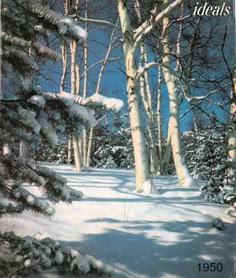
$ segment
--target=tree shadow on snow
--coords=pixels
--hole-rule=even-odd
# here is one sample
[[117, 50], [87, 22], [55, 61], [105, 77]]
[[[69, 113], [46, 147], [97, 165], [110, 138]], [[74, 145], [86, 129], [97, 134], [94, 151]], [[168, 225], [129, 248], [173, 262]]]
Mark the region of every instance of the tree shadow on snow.
[[[180, 222], [176, 221], [171, 223], [156, 221], [132, 221], [121, 225], [124, 230], [108, 229], [105, 233], [99, 234], [93, 234], [85, 235], [82, 241], [78, 242], [63, 242], [63, 244], [70, 245], [76, 248], [84, 250], [99, 259], [115, 268], [117, 274], [113, 277], [141, 277], [160, 278], [165, 278], [176, 277], [187, 278], [212, 277], [216, 278], [229, 277], [231, 271], [233, 266], [233, 258], [235, 255], [235, 250], [231, 244], [231, 240], [230, 233], [223, 231], [218, 231], [213, 228], [209, 228], [209, 224], [201, 222], [189, 221]], [[222, 263], [223, 267], [223, 272], [199, 272], [198, 263]], [[111, 219], [98, 219], [97, 221], [101, 221], [113, 223], [119, 223]], [[170, 233], [170, 240], [163, 240], [163, 233]], [[152, 237], [145, 232], [152, 229]], [[176, 240], [171, 240], [171, 234], [176, 236]], [[94, 220], [94, 225], [96, 225], [96, 220]]]

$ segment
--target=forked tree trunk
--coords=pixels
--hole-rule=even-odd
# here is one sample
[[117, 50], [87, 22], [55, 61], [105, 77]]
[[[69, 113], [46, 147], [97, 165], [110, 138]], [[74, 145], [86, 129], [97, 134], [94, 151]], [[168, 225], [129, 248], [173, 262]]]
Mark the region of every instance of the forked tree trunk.
[[[175, 81], [173, 76], [171, 72], [167, 67], [163, 66], [163, 73], [169, 95], [170, 111], [169, 126], [171, 134], [171, 140], [172, 152], [174, 160], [176, 170], [180, 185], [185, 186], [190, 186], [195, 184], [194, 180], [193, 180], [185, 163], [182, 150], [179, 127], [179, 113], [178, 96]], [[167, 27], [169, 23], [168, 17], [164, 17], [163, 22], [163, 31], [164, 37], [162, 41], [163, 49], [163, 64], [170, 65], [169, 53], [171, 53], [169, 46], [169, 42], [168, 33]], [[164, 4], [167, 4], [167, 0], [164, 0]]]
[[136, 190], [140, 191], [144, 190], [147, 194], [151, 192], [151, 184], [149, 168], [148, 159], [145, 141], [144, 132], [141, 119], [139, 103], [138, 95], [135, 80], [135, 76], [137, 72], [137, 68], [135, 62], [133, 34], [132, 35], [133, 30], [131, 26], [126, 6], [122, 0], [117, 0], [119, 17], [120, 17], [122, 32], [124, 36], [123, 49], [124, 54], [125, 64], [127, 79], [127, 90], [129, 110], [130, 123], [132, 139], [134, 151], [135, 164], [136, 176]]

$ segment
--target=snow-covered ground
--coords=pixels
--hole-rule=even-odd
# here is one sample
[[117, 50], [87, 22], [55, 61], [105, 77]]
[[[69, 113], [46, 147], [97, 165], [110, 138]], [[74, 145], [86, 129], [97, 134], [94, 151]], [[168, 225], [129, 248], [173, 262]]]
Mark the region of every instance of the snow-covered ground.
[[[1, 230], [8, 231], [13, 229], [18, 235], [36, 235], [40, 237], [49, 236], [83, 252], [92, 255], [113, 267], [115, 271], [112, 277], [129, 278], [186, 278], [213, 277], [228, 278], [233, 267], [233, 263], [236, 259], [236, 225], [230, 223], [229, 219], [224, 215], [224, 206], [205, 202], [200, 198], [198, 188], [179, 188], [176, 177], [161, 177], [155, 178], [154, 183], [158, 193], [151, 196], [146, 196], [135, 192], [134, 187], [135, 180], [133, 171], [125, 170], [89, 169], [89, 171], [79, 174], [75, 173], [71, 166], [59, 164], [51, 164], [52, 168], [67, 178], [70, 186], [80, 189], [84, 194], [82, 201], [71, 204], [60, 203], [55, 205], [57, 213], [50, 219], [27, 212], [19, 217], [4, 217], [0, 219]], [[221, 263], [223, 267], [223, 272], [199, 272], [199, 263]], [[212, 220], [220, 215], [226, 222], [224, 231], [220, 231], [212, 227]], [[35, 193], [39, 192], [37, 188], [30, 188]], [[58, 277], [60, 276], [51, 274], [47, 277]], [[33, 277], [42, 277], [37, 274]]]

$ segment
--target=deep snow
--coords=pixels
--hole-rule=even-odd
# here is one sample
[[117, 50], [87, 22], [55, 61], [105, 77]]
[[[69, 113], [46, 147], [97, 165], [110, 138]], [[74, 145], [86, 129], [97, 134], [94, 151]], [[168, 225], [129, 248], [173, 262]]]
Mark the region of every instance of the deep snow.
[[[129, 170], [90, 169], [83, 173], [75, 173], [71, 166], [59, 164], [48, 164], [69, 180], [69, 185], [82, 191], [84, 195], [82, 201], [77, 201], [72, 204], [59, 203], [55, 205], [56, 214], [50, 219], [27, 212], [15, 217], [5, 216], [0, 219], [0, 226], [2, 231], [14, 230], [18, 235], [29, 235], [41, 238], [48, 236], [61, 241], [61, 243], [78, 249], [84, 253], [92, 255], [113, 267], [115, 271], [112, 277], [133, 278], [197, 278], [201, 277], [228, 278], [233, 267], [233, 263], [236, 259], [236, 225], [231, 223], [229, 218], [223, 214], [225, 206], [205, 202], [199, 195], [198, 188], [179, 188], [176, 177], [159, 177], [154, 179], [154, 184], [157, 190], [157, 194], [147, 196], [134, 192], [134, 172]], [[223, 263], [223, 272], [198, 272], [198, 263]], [[212, 219], [221, 216], [225, 222], [225, 231], [220, 231], [212, 227]], [[56, 274], [46, 272], [41, 276], [35, 275], [32, 277], [60, 277]], [[38, 195], [40, 191], [36, 188], [30, 188], [31, 191]]]

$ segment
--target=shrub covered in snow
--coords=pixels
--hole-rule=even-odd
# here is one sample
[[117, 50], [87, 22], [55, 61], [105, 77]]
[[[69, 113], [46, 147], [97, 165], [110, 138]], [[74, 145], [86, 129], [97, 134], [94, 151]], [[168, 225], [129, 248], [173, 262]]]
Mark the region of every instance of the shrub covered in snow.
[[235, 192], [236, 188], [236, 163], [229, 160], [227, 160], [226, 149], [227, 151], [227, 135], [225, 129], [220, 127], [210, 127], [199, 130], [197, 133], [191, 132], [183, 133], [183, 142], [186, 161], [193, 177], [202, 179], [208, 181], [207, 184], [200, 188], [202, 196], [208, 201], [222, 203], [227, 203], [234, 207], [236, 200], [236, 196]]
[[93, 149], [91, 159], [91, 166], [105, 168], [125, 168], [129, 169], [134, 167], [134, 161], [132, 144], [131, 139], [130, 129], [122, 127], [116, 131], [111, 131], [105, 128], [100, 128], [95, 131], [95, 133], [93, 145]]
[[[94, 134], [92, 147], [91, 162], [91, 167], [104, 168], [124, 168], [129, 169], [134, 168], [134, 160], [133, 153], [130, 130], [129, 128], [120, 128], [116, 131], [112, 131], [105, 127], [98, 127], [94, 129]], [[67, 163], [68, 147], [69, 146], [65, 143], [57, 145], [53, 147], [45, 142], [39, 145], [36, 149], [34, 157], [37, 161], [45, 161], [57, 163]]]
[[[3, 233], [0, 233], [0, 277], [25, 277], [30, 273], [35, 273], [35, 275], [45, 269], [56, 268], [60, 274], [73, 273], [80, 277], [110, 277], [112, 269], [89, 255], [83, 254], [77, 250], [67, 247], [62, 246], [58, 241], [53, 240], [50, 238], [46, 238], [39, 240], [28, 236], [23, 238], [17, 236], [12, 232], [7, 232]], [[91, 274], [89, 276], [84, 274]]]

